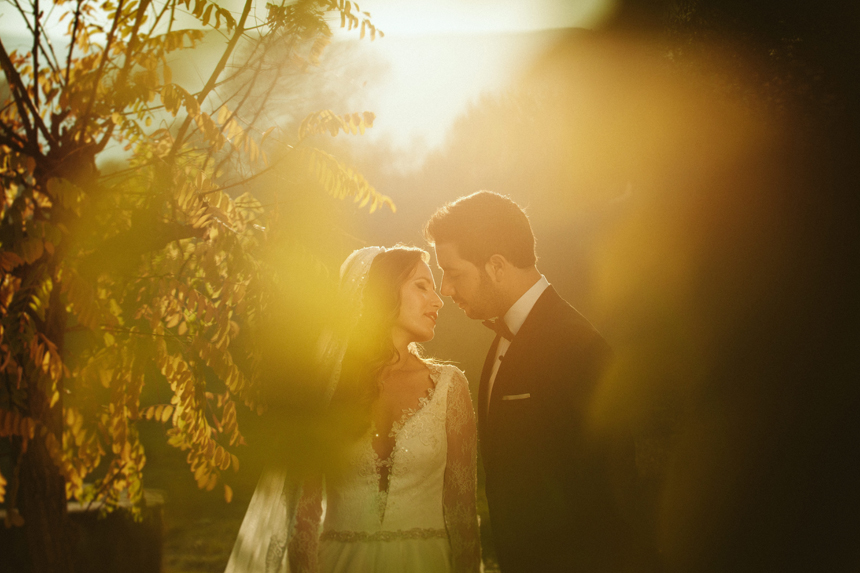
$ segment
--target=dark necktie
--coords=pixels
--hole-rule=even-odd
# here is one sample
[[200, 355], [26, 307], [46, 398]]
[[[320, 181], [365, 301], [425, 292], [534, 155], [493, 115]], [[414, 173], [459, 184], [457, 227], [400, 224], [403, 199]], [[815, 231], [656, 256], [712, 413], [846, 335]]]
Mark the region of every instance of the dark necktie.
[[494, 331], [500, 336], [510, 341], [513, 339], [514, 335], [503, 320], [504, 319], [497, 319], [487, 320], [483, 321], [483, 325]]

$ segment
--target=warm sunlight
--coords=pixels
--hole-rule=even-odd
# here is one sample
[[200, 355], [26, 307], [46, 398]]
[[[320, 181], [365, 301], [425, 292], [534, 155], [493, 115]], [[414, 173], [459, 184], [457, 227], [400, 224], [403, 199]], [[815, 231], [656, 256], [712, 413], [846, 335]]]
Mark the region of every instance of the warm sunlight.
[[396, 146], [410, 149], [414, 160], [420, 162], [427, 152], [439, 146], [455, 118], [483, 94], [500, 92], [510, 85], [554, 39], [552, 30], [575, 27], [594, 28], [610, 16], [615, 6], [614, 0], [550, 0], [528, 1], [519, 0], [462, 2], [457, 0], [408, 2], [386, 0], [371, 0], [360, 3], [360, 8], [371, 13], [375, 25], [386, 34], [384, 38], [361, 48], [364, 56], [376, 58], [385, 64], [385, 71], [377, 78], [371, 78], [361, 89], [358, 101], [361, 107], [374, 110], [378, 119], [370, 137], [386, 139]]

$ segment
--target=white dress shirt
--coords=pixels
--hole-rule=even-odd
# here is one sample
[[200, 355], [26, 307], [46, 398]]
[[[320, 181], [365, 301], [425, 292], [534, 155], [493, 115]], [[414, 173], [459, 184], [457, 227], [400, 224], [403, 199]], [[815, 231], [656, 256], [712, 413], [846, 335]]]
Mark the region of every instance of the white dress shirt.
[[[538, 299], [550, 284], [542, 274], [540, 279], [511, 306], [502, 319], [512, 333], [516, 336]], [[501, 362], [500, 358], [502, 358], [512, 342], [503, 337], [501, 337], [498, 344], [492, 369], [488, 382], [487, 403], [487, 409], [490, 403], [494, 381]]]

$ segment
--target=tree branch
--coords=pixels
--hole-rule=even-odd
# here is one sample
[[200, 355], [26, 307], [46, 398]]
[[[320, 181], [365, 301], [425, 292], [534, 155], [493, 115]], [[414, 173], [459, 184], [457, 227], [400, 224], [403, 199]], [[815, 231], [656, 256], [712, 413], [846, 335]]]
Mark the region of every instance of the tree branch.
[[119, 23], [122, 19], [122, 10], [125, 0], [119, 0], [112, 26], [107, 38], [106, 44], [102, 53], [102, 58], [96, 76], [85, 114], [83, 116], [81, 122], [81, 126], [77, 132], [84, 134], [88, 123], [93, 106], [98, 94], [98, 90], [104, 70], [107, 64], [109, 57], [109, 53], [112, 46]]
[[[122, 90], [131, 69], [134, 64], [134, 57], [138, 42], [139, 36], [139, 30], [144, 18], [147, 7], [151, 4], [151, 0], [141, 0], [137, 8], [137, 12], [131, 38], [125, 51], [126, 55], [124, 66], [120, 71], [114, 86], [114, 92], [118, 92]], [[103, 150], [109, 140], [116, 125], [113, 121], [108, 121], [107, 128], [101, 140], [95, 148], [99, 151]], [[125, 108], [124, 104], [121, 108]]]
[[101, 329], [107, 331], [139, 336], [168, 338], [177, 339], [190, 339], [192, 335], [179, 335], [167, 333], [163, 334], [157, 334], [153, 332], [135, 331], [131, 329], [105, 326], [101, 326]]
[[40, 44], [39, 40], [41, 28], [39, 22], [41, 15], [39, 9], [39, 0], [34, 0], [33, 8], [34, 24], [34, 29], [33, 33], [34, 43], [32, 51], [33, 65], [33, 74], [34, 82], [33, 99], [35, 108], [38, 114], [39, 102], [39, 67], [38, 56]]
[[168, 23], [167, 32], [165, 33], [169, 34], [172, 31], [175, 20], [175, 11], [177, 0], [170, 0], [170, 18]]
[[125, 467], [127, 463], [123, 462], [117, 468], [113, 475], [108, 479], [105, 477], [101, 486], [87, 506], [85, 511], [89, 511], [93, 503], [97, 501], [98, 499], [107, 489], [120, 475], [120, 474]]
[[[160, 12], [156, 12], [155, 20], [150, 28], [150, 32], [153, 32], [156, 28], [158, 24], [166, 12], [168, 8], [175, 4], [175, 0], [171, 0], [166, 2], [163, 8]], [[150, 1], [150, 5], [154, 5]], [[154, 13], [156, 8], [153, 8]]]
[[[262, 66], [262, 59], [257, 63], [257, 68], [252, 75], [251, 85], [246, 86], [245, 93], [235, 109], [231, 111], [228, 117], [220, 127], [219, 133], [223, 135], [231, 120], [238, 117], [238, 112], [244, 105], [247, 101], [259, 77], [260, 70]], [[212, 156], [211, 152], [204, 161], [202, 169], [205, 170]], [[219, 165], [222, 165], [232, 155], [233, 151], [231, 150]]]
[[67, 87], [69, 84], [70, 68], [77, 35], [80, 18], [81, 5], [83, 0], [77, 0], [77, 4], [74, 17], [73, 28], [68, 51], [67, 58], [65, 76], [65, 83]]
[[203, 196], [235, 187], [246, 184], [253, 180], [270, 171], [280, 164], [285, 158], [281, 158], [265, 168], [250, 176], [234, 183], [215, 188], [205, 192], [199, 193], [200, 196]]
[[21, 140], [17, 134], [8, 130], [7, 126], [2, 125], [3, 130], [7, 132], [8, 135], [0, 135], [0, 143], [12, 149], [19, 151], [23, 151], [26, 146], [26, 141]]
[[[233, 36], [229, 42], [227, 47], [206, 84], [197, 97], [198, 104], [202, 104], [205, 99], [215, 86], [220, 75], [223, 71], [239, 40], [244, 35], [244, 26], [253, 5], [253, 0], [246, 0], [242, 15], [235, 28]], [[182, 143], [192, 119], [189, 115], [185, 120], [181, 126], [173, 145], [167, 157], [168, 161], [172, 160]]]
[[[30, 24], [29, 20], [24, 16], [25, 12], [18, 2], [18, 0], [12, 0], [23, 19], [31, 35], [35, 35], [36, 33], [34, 29]], [[51, 57], [40, 42], [38, 45], [49, 64], [53, 70], [57, 69], [51, 61]], [[37, 24], [41, 27], [42, 34], [44, 34], [44, 27], [37, 20]], [[49, 46], [53, 53], [53, 49], [50, 45], [50, 40], [48, 39]], [[46, 39], [47, 35], [45, 35]], [[55, 55], [54, 58], [56, 60]]]
[[39, 153], [37, 133], [27, 114], [28, 109], [32, 114], [36, 126], [42, 133], [46, 140], [52, 142], [53, 138], [44, 123], [34, 106], [20, 77], [3, 45], [0, 39], [0, 65], [4, 70], [9, 86], [17, 105], [21, 119], [27, 132], [30, 146], [28, 152], [35, 156]]

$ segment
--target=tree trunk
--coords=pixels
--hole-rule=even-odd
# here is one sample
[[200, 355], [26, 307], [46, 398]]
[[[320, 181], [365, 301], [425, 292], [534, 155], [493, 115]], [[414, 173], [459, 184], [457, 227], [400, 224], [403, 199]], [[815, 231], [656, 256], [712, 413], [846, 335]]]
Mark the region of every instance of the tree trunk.
[[18, 494], [18, 506], [24, 519], [23, 527], [27, 541], [29, 557], [33, 573], [72, 573], [74, 566], [74, 539], [72, 525], [67, 513], [65, 489], [65, 480], [50, 457], [46, 448], [44, 438], [37, 434], [36, 438], [30, 442], [28, 449], [22, 460], [20, 470], [20, 488]]
[[[24, 529], [33, 573], [74, 573], [75, 543], [74, 526], [68, 515], [66, 502], [65, 479], [49, 454], [44, 435], [37, 431], [21, 461], [18, 506], [24, 520]], [[62, 444], [63, 426], [63, 380], [56, 381], [61, 396], [52, 408], [39, 380], [39, 373], [35, 372], [28, 382], [28, 404], [31, 416], [41, 421], [58, 442]], [[48, 269], [54, 279], [46, 321], [46, 336], [53, 341], [62, 356], [66, 321], [66, 313], [60, 297], [61, 285], [56, 276], [55, 268], [52, 263]]]

